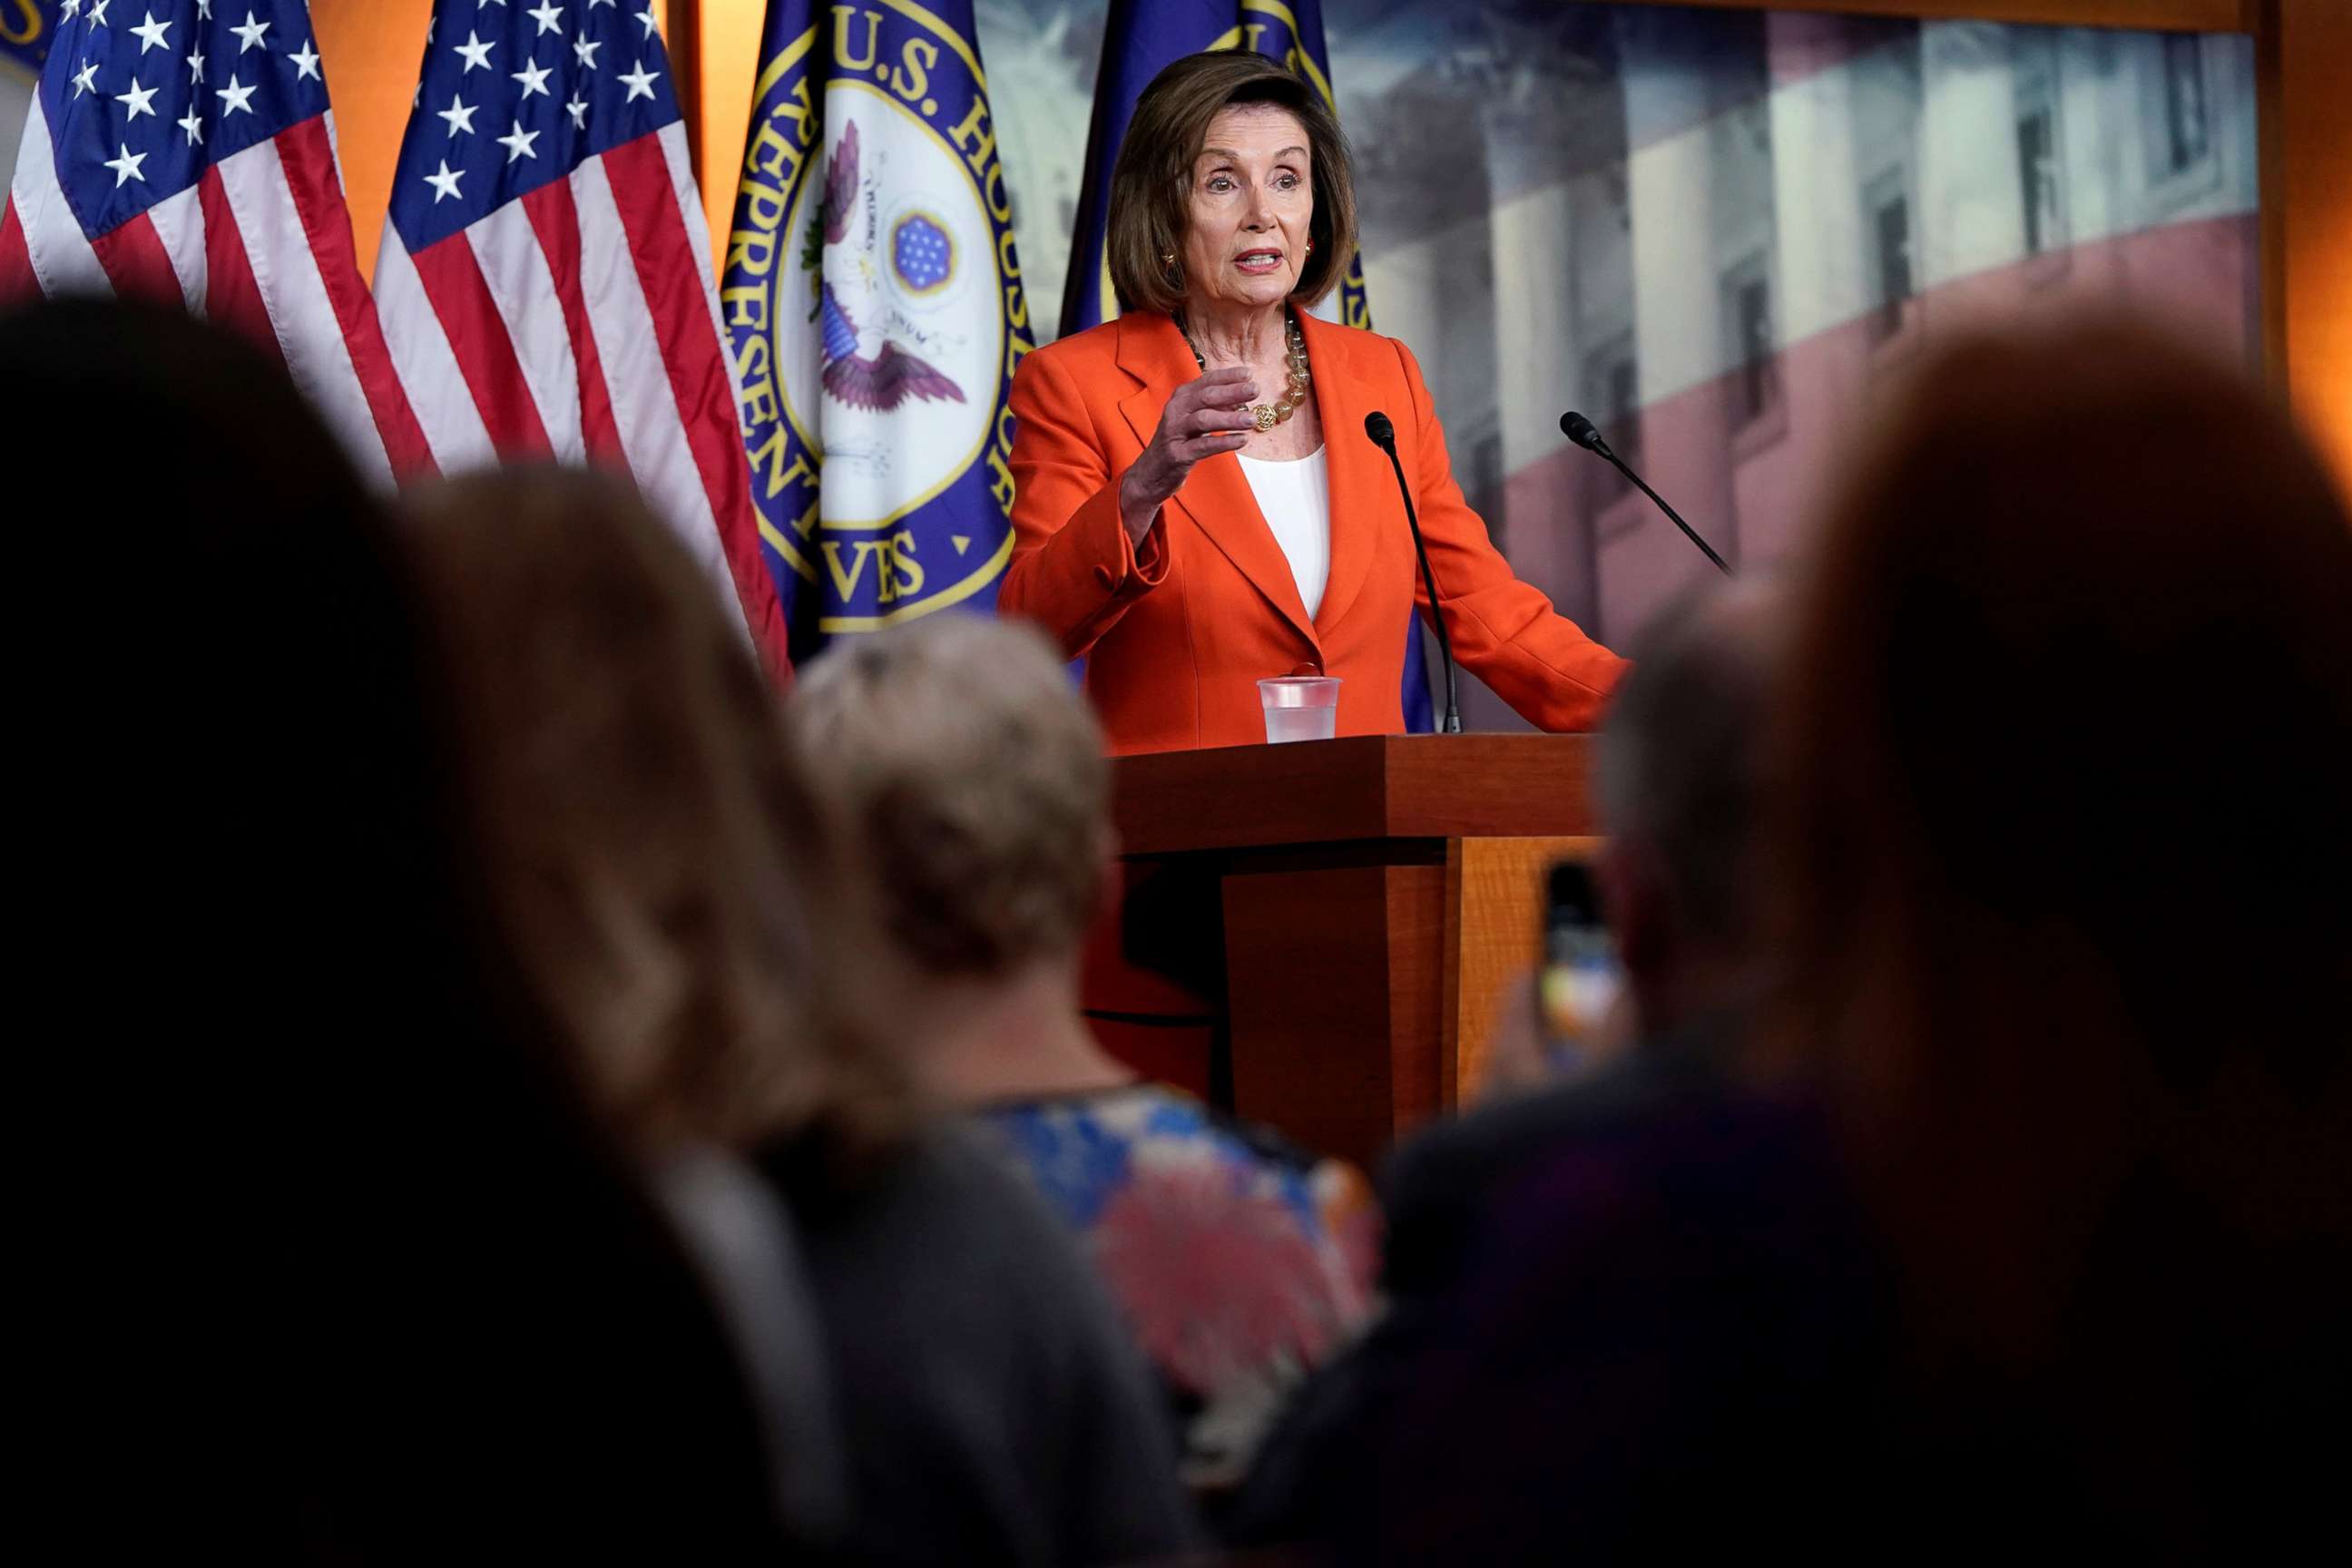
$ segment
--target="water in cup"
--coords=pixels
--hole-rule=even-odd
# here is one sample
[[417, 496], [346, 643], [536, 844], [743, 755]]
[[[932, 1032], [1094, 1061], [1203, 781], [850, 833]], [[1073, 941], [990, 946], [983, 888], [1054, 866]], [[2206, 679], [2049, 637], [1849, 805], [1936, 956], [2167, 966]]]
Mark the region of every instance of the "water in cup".
[[1291, 676], [1263, 679], [1258, 682], [1269, 744], [1335, 738], [1339, 678], [1315, 676]]

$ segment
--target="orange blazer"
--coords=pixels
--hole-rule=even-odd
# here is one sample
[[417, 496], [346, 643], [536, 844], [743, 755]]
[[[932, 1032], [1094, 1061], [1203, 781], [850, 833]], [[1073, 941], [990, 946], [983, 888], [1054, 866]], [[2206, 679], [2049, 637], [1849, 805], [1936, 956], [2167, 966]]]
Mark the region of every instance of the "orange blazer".
[[1116, 753], [1261, 743], [1265, 736], [1255, 680], [1304, 668], [1341, 678], [1339, 734], [1402, 733], [1401, 693], [1409, 613], [1429, 614], [1402, 504], [1385, 455], [1364, 436], [1364, 416], [1377, 408], [1391, 416], [1458, 660], [1532, 721], [1553, 731], [1592, 728], [1625, 664], [1556, 612], [1544, 594], [1517, 579], [1454, 480], [1441, 428], [1413, 355], [1399, 342], [1306, 315], [1302, 321], [1326, 443], [1331, 530], [1328, 584], [1317, 615], [1307, 615], [1287, 560], [1266, 524], [1235, 455], [1220, 453], [1198, 464], [1139, 544], [1131, 544], [1118, 515], [1118, 482], [1152, 438], [1167, 399], [1199, 370], [1173, 320], [1157, 313], [1123, 316], [1027, 354], [1013, 383], [1015, 545], [999, 597], [1000, 613], [1039, 621], [1070, 657], [1087, 658], [1087, 685]]

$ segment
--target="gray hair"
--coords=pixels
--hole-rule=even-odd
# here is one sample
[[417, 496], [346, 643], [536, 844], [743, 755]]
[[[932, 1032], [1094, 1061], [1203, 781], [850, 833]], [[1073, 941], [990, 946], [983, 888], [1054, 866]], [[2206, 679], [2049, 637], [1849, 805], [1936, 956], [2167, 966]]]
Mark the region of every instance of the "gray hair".
[[1076, 950], [1095, 912], [1108, 843], [1109, 772], [1100, 729], [1057, 653], [1035, 626], [952, 611], [836, 644], [802, 671], [794, 704], [803, 767], [852, 826], [877, 885], [879, 904], [893, 941], [906, 957], [933, 973], [993, 976]]
[[1759, 828], [1765, 794], [1765, 738], [1780, 595], [1768, 581], [1723, 585], [1711, 581], [1671, 602], [1627, 648], [1634, 666], [1614, 696], [1600, 745], [1599, 792], [1604, 825], [1611, 834], [1652, 844], [1674, 883], [1681, 921], [1692, 936], [1716, 942], [1743, 941], [1755, 920]]

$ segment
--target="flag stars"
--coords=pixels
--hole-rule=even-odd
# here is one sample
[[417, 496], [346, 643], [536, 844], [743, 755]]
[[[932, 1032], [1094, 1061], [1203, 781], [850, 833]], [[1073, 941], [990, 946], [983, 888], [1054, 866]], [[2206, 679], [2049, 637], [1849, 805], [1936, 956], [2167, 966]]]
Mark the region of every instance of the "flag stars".
[[660, 78], [661, 73], [647, 72], [641, 58], [633, 73], [623, 73], [618, 79], [629, 88], [624, 103], [635, 100], [641, 97], [651, 100], [655, 96], [652, 84]]
[[467, 105], [462, 100], [462, 96], [454, 94], [450, 109], [434, 112], [447, 122], [449, 129], [448, 133], [453, 140], [458, 133], [475, 133], [473, 118], [479, 105]]
[[188, 144], [192, 146], [202, 144], [204, 140], [202, 121], [197, 108], [193, 102], [186, 116], [174, 123], [186, 133]]
[[535, 94], [552, 97], [545, 84], [553, 68], [542, 67], [533, 60], [521, 71], [511, 74], [511, 79], [521, 84], [523, 100]]
[[73, 96], [76, 98], [96, 90], [95, 77], [99, 68], [95, 61], [86, 61], [82, 68], [71, 77], [76, 90]]
[[507, 162], [510, 164], [519, 159], [527, 157], [536, 160], [535, 142], [542, 132], [525, 132], [519, 119], [509, 134], [494, 139], [509, 150]]
[[212, 0], [197, 0], [198, 15], [198, 20], [206, 21], [212, 19]]
[[538, 23], [538, 31], [534, 37], [559, 32], [562, 13], [561, 7], [545, 0], [540, 5], [527, 13]]
[[121, 153], [118, 159], [104, 162], [103, 166], [117, 173], [117, 189], [134, 178], [142, 184], [146, 184], [142, 169], [148, 153], [132, 153], [126, 144], [121, 144]]
[[456, 198], [463, 199], [459, 185], [466, 171], [452, 171], [446, 159], [440, 161], [438, 172], [423, 176], [436, 190], [435, 205], [446, 199]]
[[143, 24], [130, 30], [142, 40], [141, 57], [153, 48], [169, 47], [166, 35], [173, 23], [168, 20], [158, 23], [150, 10], [144, 16]]
[[297, 67], [297, 81], [307, 79], [323, 80], [320, 71], [320, 58], [307, 38], [299, 51], [289, 53], [286, 58]]
[[253, 113], [250, 100], [258, 89], [258, 84], [252, 86], [241, 85], [238, 76], [233, 72], [230, 81], [225, 89], [217, 91], [216, 96], [224, 100], [223, 119], [239, 112]]
[[206, 56], [199, 50], [190, 54], [185, 61], [190, 69], [192, 83], [201, 83], [206, 62]]
[[636, 15], [635, 18], [643, 25], [646, 40], [652, 38], [657, 28], [656, 16], [649, 5], [646, 10]]
[[467, 61], [460, 77], [477, 68], [489, 69], [489, 55], [496, 46], [496, 40], [486, 42], [479, 40], [477, 33], [470, 28], [467, 44], [455, 46], [456, 52]]
[[596, 68], [596, 54], [604, 46], [602, 41], [590, 39], [583, 35], [575, 39], [572, 46], [581, 67], [591, 71]]
[[575, 130], [584, 130], [589, 103], [576, 95], [562, 106], [572, 117]]
[[107, 12], [111, 0], [94, 0], [88, 20], [91, 27], [109, 25]]
[[152, 117], [156, 114], [151, 102], [160, 89], [141, 87], [135, 80], [126, 93], [115, 96], [114, 100], [128, 105], [127, 124], [133, 122], [142, 114]]
[[263, 38], [273, 24], [257, 20], [257, 14], [249, 9], [245, 24], [232, 26], [229, 30], [240, 39], [239, 55], [257, 47], [264, 47]]

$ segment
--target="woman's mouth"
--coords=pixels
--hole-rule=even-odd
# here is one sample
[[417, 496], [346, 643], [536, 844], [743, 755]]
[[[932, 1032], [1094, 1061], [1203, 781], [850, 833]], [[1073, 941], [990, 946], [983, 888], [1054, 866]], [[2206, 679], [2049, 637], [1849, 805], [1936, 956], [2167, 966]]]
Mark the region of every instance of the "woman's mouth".
[[1281, 250], [1271, 248], [1258, 248], [1243, 252], [1235, 258], [1234, 264], [1238, 270], [1253, 274], [1266, 274], [1277, 271], [1284, 263]]

